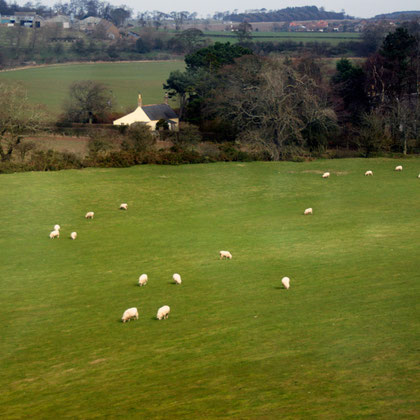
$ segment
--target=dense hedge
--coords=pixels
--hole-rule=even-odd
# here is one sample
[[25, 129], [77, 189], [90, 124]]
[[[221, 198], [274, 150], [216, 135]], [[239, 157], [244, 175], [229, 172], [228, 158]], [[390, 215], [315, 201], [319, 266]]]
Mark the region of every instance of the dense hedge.
[[201, 153], [196, 150], [174, 147], [169, 150], [150, 151], [140, 152], [119, 150], [121, 151], [112, 151], [98, 156], [92, 155], [85, 159], [81, 159], [76, 155], [72, 153], [61, 153], [50, 150], [46, 151], [35, 151], [26, 162], [19, 163], [12, 161], [4, 162], [0, 162], [0, 173], [7, 173], [31, 171], [53, 171], [65, 169], [79, 169], [87, 167], [110, 167], [120, 168], [143, 164], [175, 165], [186, 164], [208, 163], [220, 161], [228, 162], [235, 161], [242, 161], [246, 162], [260, 160], [270, 160], [269, 155], [264, 153], [250, 153], [238, 150], [233, 144], [223, 144], [215, 153], [209, 154]]

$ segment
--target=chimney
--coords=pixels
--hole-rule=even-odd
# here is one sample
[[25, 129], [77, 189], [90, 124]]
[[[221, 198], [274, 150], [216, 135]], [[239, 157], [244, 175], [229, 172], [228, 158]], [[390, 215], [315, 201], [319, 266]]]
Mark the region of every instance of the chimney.
[[167, 104], [168, 104], [168, 93], [166, 93], [164, 97], [164, 103]]
[[140, 93], [138, 95], [138, 107], [142, 107], [142, 97]]

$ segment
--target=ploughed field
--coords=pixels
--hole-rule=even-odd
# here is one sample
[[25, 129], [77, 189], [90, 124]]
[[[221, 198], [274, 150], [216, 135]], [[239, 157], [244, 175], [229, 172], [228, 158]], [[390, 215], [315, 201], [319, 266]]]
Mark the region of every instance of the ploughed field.
[[115, 110], [121, 112], [131, 112], [137, 105], [137, 98], [138, 92], [142, 92], [143, 104], [149, 104], [162, 103], [164, 96], [163, 84], [167, 79], [171, 71], [184, 69], [186, 64], [182, 61], [159, 61], [154, 62], [94, 63], [53, 65], [49, 66], [0, 72], [0, 81], [18, 81], [28, 90], [28, 96], [31, 102], [45, 105], [54, 117], [63, 112], [63, 105], [66, 98], [69, 94], [69, 87], [74, 81], [93, 80], [107, 85], [113, 92], [116, 102]]
[[[225, 163], [177, 166], [141, 166], [125, 169], [93, 169], [43, 173], [21, 173], [0, 176], [0, 251], [1, 277], [0, 300], [0, 418], [236, 418], [413, 418], [417, 413], [420, 261], [419, 252], [420, 158], [401, 161], [386, 159], [317, 161], [309, 163]], [[139, 319], [126, 323], [120, 321], [125, 308], [138, 307]], [[157, 309], [165, 304], [172, 308], [167, 320], [155, 320]], [[61, 225], [61, 238], [51, 240], [48, 236], [55, 223]], [[138, 277], [144, 272], [150, 277], [146, 287], [138, 287]], [[233, 260], [219, 260], [219, 250], [231, 251]], [[292, 279], [289, 291], [280, 286], [283, 275]], [[172, 283], [173, 272], [182, 275], [182, 285]], [[93, 221], [83, 218], [87, 210], [96, 212]], [[304, 217], [303, 210], [311, 206], [315, 214]], [[127, 212], [117, 209], [124, 202], [129, 204]], [[71, 231], [78, 232], [77, 240], [68, 239]], [[324, 171], [331, 171], [330, 179], [320, 178]], [[362, 175], [370, 168], [373, 178]], [[403, 172], [392, 170], [401, 163]]]

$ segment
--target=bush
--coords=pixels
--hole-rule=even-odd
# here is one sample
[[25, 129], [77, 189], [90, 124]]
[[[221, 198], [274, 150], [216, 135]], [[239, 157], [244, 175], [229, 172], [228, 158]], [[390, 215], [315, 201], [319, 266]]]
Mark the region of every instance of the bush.
[[244, 161], [248, 162], [254, 160], [252, 156], [249, 153], [236, 149], [232, 143], [228, 143], [221, 146], [220, 147], [220, 153], [219, 160], [228, 162], [235, 161]]
[[35, 149], [36, 148], [36, 144], [32, 141], [22, 141], [15, 147], [15, 151], [18, 152], [22, 163], [25, 161], [25, 156], [26, 158], [27, 153]]
[[89, 154], [89, 158], [95, 161], [99, 155], [103, 154], [111, 148], [111, 144], [109, 138], [109, 131], [103, 130], [90, 130], [89, 135], [90, 139], [88, 145]]
[[181, 123], [179, 132], [170, 132], [170, 138], [174, 145], [181, 149], [190, 149], [197, 144], [202, 141], [201, 134], [198, 127], [192, 124], [186, 123]]
[[98, 157], [95, 163], [95, 166], [102, 167], [115, 167], [119, 168], [132, 166], [136, 164], [141, 163], [141, 161], [135, 153], [127, 151], [121, 151], [117, 152], [113, 152], [109, 153], [105, 156]]
[[156, 140], [155, 136], [152, 133], [147, 125], [140, 123], [135, 123], [128, 128], [126, 132], [126, 137], [123, 141], [121, 145], [122, 150], [128, 152], [133, 152], [137, 153], [146, 151], [155, 144]]

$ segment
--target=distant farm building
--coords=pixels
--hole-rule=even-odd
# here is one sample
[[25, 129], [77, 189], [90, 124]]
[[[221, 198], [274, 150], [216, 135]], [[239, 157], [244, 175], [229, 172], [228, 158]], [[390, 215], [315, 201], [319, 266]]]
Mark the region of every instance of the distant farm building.
[[111, 22], [101, 18], [91, 16], [80, 21], [79, 21], [77, 25], [79, 30], [89, 33], [94, 33], [92, 32], [97, 31], [103, 32], [104, 38], [106, 38], [114, 40], [120, 38], [121, 36], [117, 27]]
[[35, 13], [29, 12], [17, 12], [12, 16], [0, 16], [0, 22], [1, 26], [7, 26], [11, 27], [16, 26], [20, 26], [32, 28], [34, 27], [38, 28], [42, 26], [44, 22], [44, 17], [39, 16]]
[[118, 119], [113, 122], [114, 125], [130, 125], [136, 123], [143, 123], [150, 127], [151, 130], [157, 130], [156, 125], [167, 124], [169, 130], [177, 131], [179, 124], [179, 117], [167, 103], [167, 96], [165, 96], [165, 103], [154, 105], [147, 105], [143, 106], [141, 93], [138, 98], [138, 107], [133, 112]]
[[45, 21], [45, 25], [55, 25], [64, 29], [68, 29], [72, 27], [74, 20], [70, 17], [63, 15], [57, 15]]

